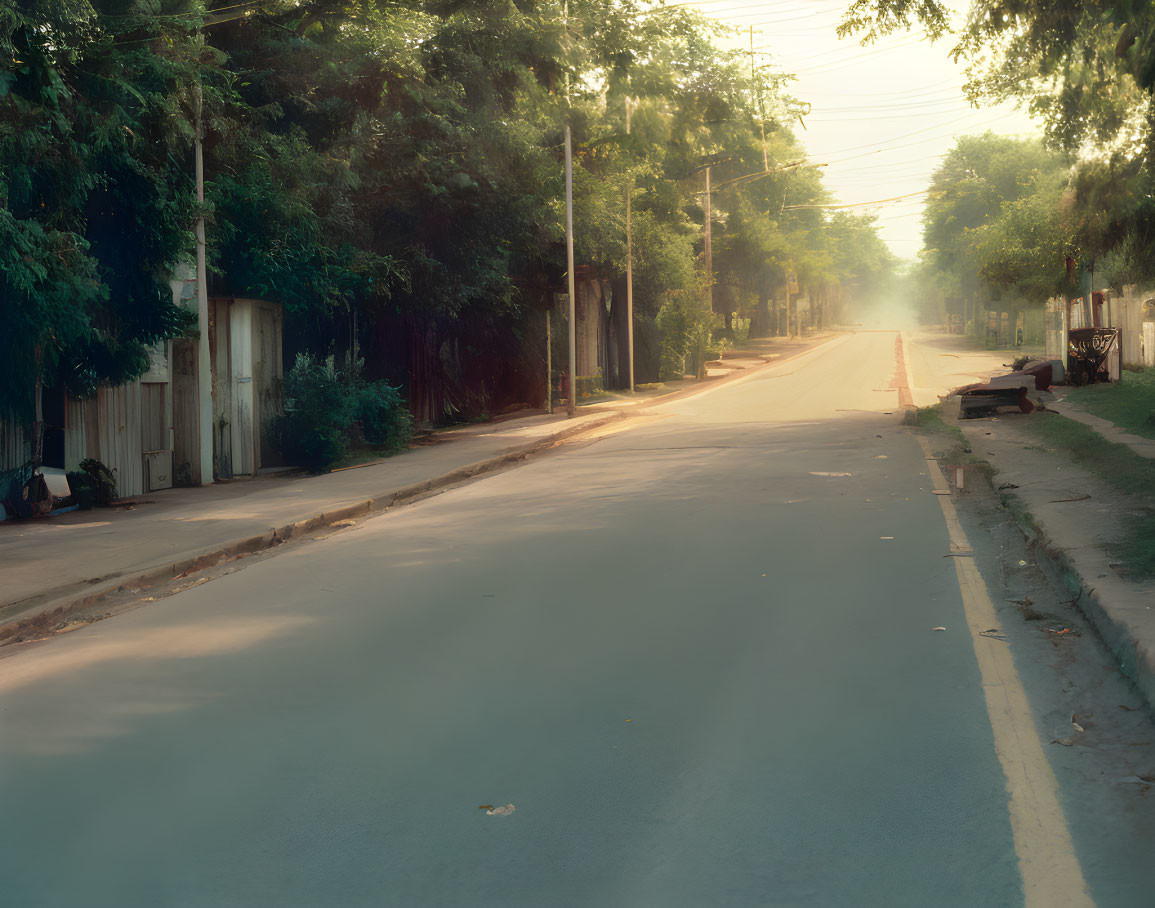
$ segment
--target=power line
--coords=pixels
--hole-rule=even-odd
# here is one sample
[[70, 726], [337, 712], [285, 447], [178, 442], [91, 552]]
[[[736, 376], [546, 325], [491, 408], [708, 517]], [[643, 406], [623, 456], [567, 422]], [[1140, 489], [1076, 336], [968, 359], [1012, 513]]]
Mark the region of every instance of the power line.
[[812, 209], [831, 210], [846, 210], [858, 208], [864, 208], [891, 203], [918, 196], [923, 196], [933, 191], [929, 189], [928, 189], [889, 198], [857, 203], [818, 204], [812, 205], [789, 205], [783, 206], [783, 210], [808, 210]]
[[[837, 155], [862, 149], [876, 149], [865, 154], [875, 153], [885, 150], [884, 146], [915, 136], [919, 136], [931, 131], [962, 122], [967, 118], [961, 117], [946, 123], [940, 123], [921, 129], [906, 133], [875, 143], [873, 142], [829, 152], [811, 154], [810, 158], [818, 158], [829, 159]], [[1017, 114], [1019, 111], [1012, 111], [989, 121], [990, 123], [999, 122]], [[938, 138], [948, 137], [957, 133], [947, 133], [940, 136], [930, 137], [922, 141], [932, 141]], [[827, 160], [827, 163], [834, 164], [836, 160]], [[986, 113], [983, 111], [975, 111], [976, 114]], [[840, 160], [851, 160], [854, 158], [846, 158]], [[908, 144], [920, 144], [916, 142]]]

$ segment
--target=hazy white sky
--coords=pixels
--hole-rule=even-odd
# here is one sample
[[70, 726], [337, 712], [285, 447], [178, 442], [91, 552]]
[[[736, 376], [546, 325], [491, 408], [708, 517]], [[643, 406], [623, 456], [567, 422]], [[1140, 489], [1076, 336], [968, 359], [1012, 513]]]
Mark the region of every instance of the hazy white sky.
[[[865, 48], [854, 39], [838, 40], [834, 30], [850, 0], [696, 0], [691, 4], [722, 21], [745, 30], [733, 43], [749, 49], [749, 28], [753, 25], [755, 51], [771, 55], [757, 60], [798, 76], [791, 93], [814, 106], [803, 130], [795, 120], [794, 129], [816, 162], [826, 162], [825, 181], [841, 203], [856, 203], [896, 197], [926, 189], [932, 173], [957, 136], [989, 130], [1002, 134], [1023, 135], [1039, 133], [1027, 114], [1009, 105], [974, 110], [963, 96], [964, 67], [949, 60], [950, 35], [932, 45], [918, 33], [902, 33]], [[877, 214], [881, 235], [897, 256], [912, 260], [921, 246], [922, 198], [914, 198], [858, 210]], [[968, 3], [953, 3], [959, 22]]]

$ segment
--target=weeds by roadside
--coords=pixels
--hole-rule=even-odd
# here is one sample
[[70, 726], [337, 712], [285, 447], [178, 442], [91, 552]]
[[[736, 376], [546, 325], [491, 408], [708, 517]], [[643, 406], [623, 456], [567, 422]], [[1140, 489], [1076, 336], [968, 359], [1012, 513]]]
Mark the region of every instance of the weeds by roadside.
[[942, 446], [936, 446], [936, 453], [942, 463], [948, 467], [966, 467], [969, 471], [980, 473], [990, 478], [995, 473], [987, 462], [974, 454], [964, 434], [958, 426], [946, 422], [942, 412], [942, 403], [934, 406], [909, 410], [904, 418], [903, 424], [917, 429], [928, 435], [937, 437]]

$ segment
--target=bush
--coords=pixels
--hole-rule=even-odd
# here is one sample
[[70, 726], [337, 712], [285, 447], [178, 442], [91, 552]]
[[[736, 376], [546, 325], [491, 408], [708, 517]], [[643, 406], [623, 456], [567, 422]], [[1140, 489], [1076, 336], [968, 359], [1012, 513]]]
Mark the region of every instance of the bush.
[[412, 420], [398, 389], [382, 381], [366, 381], [361, 375], [361, 363], [347, 370], [336, 370], [331, 358], [322, 362], [307, 354], [299, 354], [292, 368], [284, 377], [284, 413], [274, 418], [270, 426], [272, 442], [288, 462], [316, 473], [327, 472], [348, 453], [350, 446], [365, 443], [399, 449], [406, 445], [412, 433]]
[[94, 494], [94, 501], [97, 506], [109, 506], [116, 497], [116, 481], [114, 471], [110, 469], [100, 461], [92, 458], [86, 458], [79, 463], [79, 470], [89, 477]]
[[361, 440], [375, 446], [385, 446], [396, 450], [404, 447], [412, 436], [413, 420], [400, 393], [400, 389], [383, 381], [367, 382], [360, 377], [360, 367], [348, 373], [351, 389], [353, 425]]
[[348, 392], [330, 360], [322, 362], [307, 354], [299, 354], [292, 368], [284, 377], [284, 412], [273, 419], [271, 426], [272, 444], [279, 449], [288, 462], [316, 473], [326, 472], [347, 453], [346, 435], [351, 421], [351, 409]]
[[680, 379], [689, 371], [700, 377], [704, 376], [704, 364], [711, 357], [714, 331], [721, 325], [720, 317], [712, 311], [702, 292], [693, 288], [671, 292], [656, 318], [661, 335], [661, 380]]

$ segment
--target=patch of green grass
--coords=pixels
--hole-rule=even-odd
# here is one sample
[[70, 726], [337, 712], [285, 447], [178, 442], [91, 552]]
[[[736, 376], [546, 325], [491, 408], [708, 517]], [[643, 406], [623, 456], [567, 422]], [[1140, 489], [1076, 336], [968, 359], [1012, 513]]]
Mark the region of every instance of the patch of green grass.
[[957, 425], [947, 423], [942, 412], [942, 403], [930, 407], [916, 408], [906, 411], [902, 424], [923, 430], [926, 434], [941, 434], [951, 436], [953, 441], [960, 446], [965, 446], [966, 440], [964, 435]]
[[1032, 434], [1044, 449], [1064, 453], [1126, 494], [1151, 497], [1155, 495], [1155, 459], [1143, 457], [1124, 445], [1109, 441], [1092, 428], [1053, 413], [1042, 412], [1030, 419], [1022, 420], [1019, 424]]
[[1123, 563], [1129, 575], [1138, 578], [1155, 577], [1155, 460], [1141, 456], [1124, 445], [1111, 442], [1087, 426], [1054, 414], [1043, 413], [1020, 424], [1037, 438], [1045, 449], [1063, 454], [1130, 497], [1133, 504], [1126, 514], [1120, 515], [1124, 533], [1122, 541], [1111, 549], [1111, 555]]
[[1127, 534], [1123, 541], [1111, 549], [1112, 556], [1118, 559], [1126, 567], [1128, 574], [1138, 578], [1155, 578], [1155, 516], [1145, 515], [1141, 517], [1129, 517], [1127, 521]]
[[1155, 438], [1155, 369], [1147, 369], [1140, 372], [1125, 371], [1119, 381], [1108, 384], [1096, 384], [1073, 389], [1067, 394], [1067, 399], [1097, 416], [1108, 420], [1132, 433], [1150, 438]]

